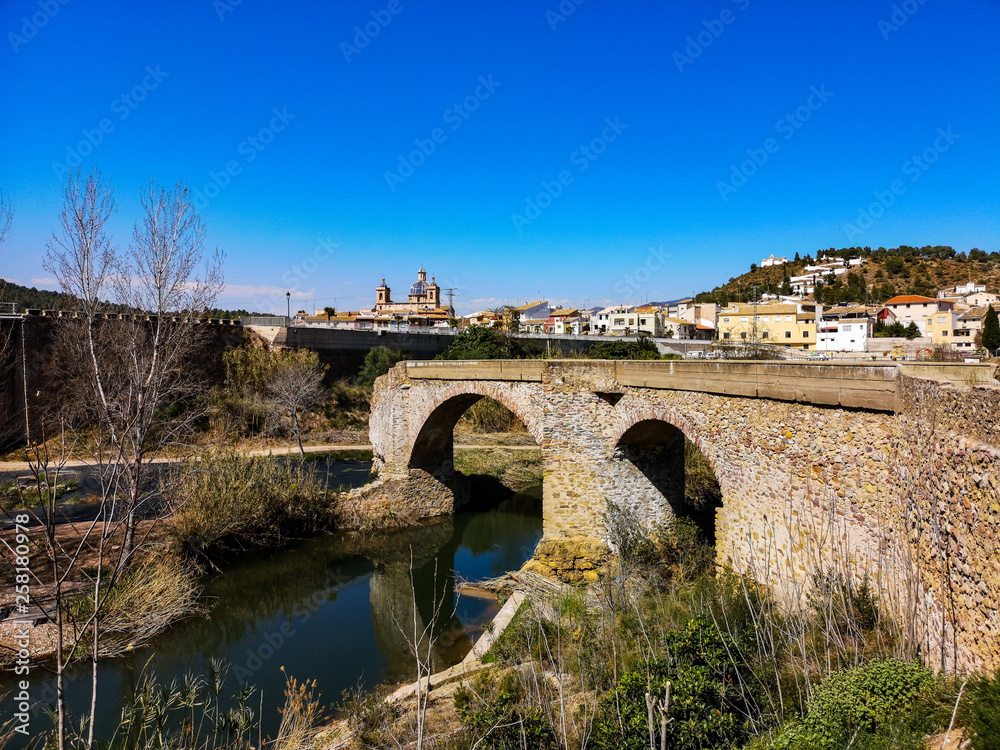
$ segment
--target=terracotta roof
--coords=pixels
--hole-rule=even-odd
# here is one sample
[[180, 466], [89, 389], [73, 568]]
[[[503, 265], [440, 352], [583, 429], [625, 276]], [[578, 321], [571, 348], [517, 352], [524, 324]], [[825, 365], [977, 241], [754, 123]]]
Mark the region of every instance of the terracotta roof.
[[918, 295], [901, 295], [893, 298], [885, 302], [885, 305], [898, 304], [922, 303], [931, 302], [937, 303], [946, 301]]
[[[969, 320], [984, 318], [986, 314], [988, 306], [982, 306], [974, 307], [963, 313], [960, 317], [960, 319]], [[1000, 303], [994, 303], [989, 306], [991, 306], [1000, 311]]]

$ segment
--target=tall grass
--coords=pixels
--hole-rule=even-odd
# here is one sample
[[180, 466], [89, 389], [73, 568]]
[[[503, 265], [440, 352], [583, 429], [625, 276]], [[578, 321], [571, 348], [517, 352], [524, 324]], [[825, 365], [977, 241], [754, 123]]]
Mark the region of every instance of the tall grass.
[[231, 451], [209, 453], [196, 460], [191, 460], [172, 470], [167, 477], [165, 495], [173, 511], [167, 533], [174, 545], [199, 560], [208, 560], [215, 555], [278, 544], [291, 535], [314, 533], [334, 524], [336, 498], [317, 477], [309, 463], [243, 455]]
[[492, 399], [484, 397], [475, 403], [463, 414], [458, 423], [457, 428], [479, 433], [526, 432], [526, 427], [514, 413], [498, 402]]
[[[559, 747], [656, 748], [665, 725], [670, 747], [734, 747], [752, 741], [755, 747], [814, 748], [867, 747], [919, 747], [926, 733], [946, 730], [958, 688], [956, 681], [915, 665], [902, 629], [868, 580], [849, 576], [830, 557], [811, 568], [812, 577], [793, 602], [756, 583], [753, 577], [714, 567], [712, 548], [689, 523], [679, 522], [646, 536], [627, 510], [616, 509], [605, 526], [622, 531], [613, 570], [596, 585], [596, 595], [566, 585], [548, 597], [537, 591], [488, 655], [503, 669], [523, 669], [525, 685], [547, 686], [536, 702], [528, 689], [518, 703], [522, 715], [543, 711]], [[471, 741], [490, 746], [489, 729], [480, 717], [464, 724]], [[659, 714], [666, 681], [671, 683], [664, 725]], [[886, 697], [875, 711], [865, 694], [873, 689]], [[756, 561], [761, 571], [770, 569], [763, 559]], [[462, 709], [468, 712], [469, 696], [463, 696]], [[834, 675], [829, 688], [819, 689]]]

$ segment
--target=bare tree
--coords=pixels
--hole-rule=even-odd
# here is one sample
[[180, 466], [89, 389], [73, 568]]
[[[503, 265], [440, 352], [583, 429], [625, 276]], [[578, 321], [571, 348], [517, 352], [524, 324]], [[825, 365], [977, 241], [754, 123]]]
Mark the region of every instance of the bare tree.
[[[12, 319], [5, 322], [0, 320], [0, 381], [4, 380], [16, 361], [14, 354], [15, 347], [14, 345], [16, 324]], [[0, 244], [1, 246], [11, 225], [14, 211], [11, 203], [0, 189]], [[0, 442], [7, 440], [7, 428], [13, 425], [0, 424]], [[6, 280], [0, 278], [0, 301], [2, 303], [7, 284]]]
[[[183, 402], [201, 386], [195, 370], [189, 366], [207, 334], [196, 322], [200, 312], [211, 307], [222, 286], [221, 255], [217, 252], [203, 262], [204, 227], [193, 207], [191, 191], [180, 184], [170, 191], [151, 184], [142, 197], [143, 219], [137, 223], [128, 252], [122, 253], [114, 246], [104, 228], [115, 208], [112, 192], [95, 169], [82, 181], [79, 172], [71, 177], [65, 193], [65, 207], [61, 218], [62, 232], [49, 243], [44, 265], [57, 279], [62, 289], [77, 298], [81, 314], [76, 324], [63, 326], [63, 343], [80, 353], [79, 389], [71, 396], [86, 418], [87, 425], [94, 433], [95, 458], [102, 481], [102, 495], [121, 503], [115, 514], [127, 520], [122, 550], [126, 559], [134, 552], [136, 521], [151, 497], [148, 466], [164, 447], [181, 441], [191, 419], [163, 419], [162, 408]], [[128, 311], [122, 315], [108, 315], [114, 309]]]
[[12, 204], [5, 196], [2, 190], [0, 190], [0, 243], [3, 242], [12, 222], [14, 210]]
[[301, 438], [303, 417], [318, 404], [322, 401], [326, 393], [323, 382], [327, 366], [320, 363], [316, 353], [305, 350], [284, 351], [271, 368], [267, 388], [267, 405], [270, 412], [291, 431], [297, 442], [301, 455], [305, 455]]
[[[199, 312], [212, 306], [222, 284], [220, 253], [203, 260], [204, 227], [192, 204], [191, 194], [182, 184], [169, 191], [152, 184], [142, 197], [143, 219], [137, 223], [128, 252], [121, 252], [112, 241], [106, 226], [116, 208], [112, 191], [96, 169], [83, 178], [78, 170], [68, 181], [59, 232], [49, 241], [44, 266], [79, 306], [76, 319], [61, 321], [57, 335], [57, 355], [65, 383], [61, 400], [51, 399], [50, 412], [58, 408], [59, 433], [85, 434], [99, 502], [97, 517], [71, 550], [55, 543], [55, 507], [50, 503], [45, 516], [47, 556], [56, 581], [56, 618], [62, 610], [61, 584], [73, 570], [85, 544], [96, 548], [97, 570], [90, 578], [92, 612], [83, 629], [74, 632], [67, 657], [57, 663], [57, 681], [86, 634], [91, 665], [91, 710], [85, 746], [93, 745], [98, 692], [97, 661], [101, 651], [101, 629], [108, 593], [130, 567], [137, 548], [136, 531], [140, 514], [152, 508], [157, 481], [149, 466], [165, 447], [181, 443], [196, 415], [182, 409], [179, 417], [165, 417], [164, 408], [185, 402], [201, 385], [193, 361], [207, 333], [197, 322]], [[67, 734], [65, 701], [59, 686], [57, 698], [57, 745], [63, 750]], [[114, 535], [122, 535], [120, 546], [111, 545]]]

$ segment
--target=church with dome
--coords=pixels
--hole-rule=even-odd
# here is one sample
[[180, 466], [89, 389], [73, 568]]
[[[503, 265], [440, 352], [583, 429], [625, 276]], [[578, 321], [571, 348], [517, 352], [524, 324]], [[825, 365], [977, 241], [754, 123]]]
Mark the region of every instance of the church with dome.
[[447, 320], [454, 315], [454, 311], [448, 306], [441, 305], [441, 288], [436, 284], [434, 277], [428, 283], [426, 270], [422, 266], [418, 272], [418, 279], [410, 286], [406, 302], [394, 302], [391, 297], [391, 290], [383, 277], [381, 283], [376, 289], [376, 302], [373, 308], [360, 314], [356, 320], [362, 327], [389, 328], [397, 326], [404, 320], [407, 325], [422, 326], [447, 325]]
[[417, 312], [440, 307], [440, 287], [436, 284], [433, 275], [429, 284], [427, 280], [427, 272], [422, 266], [418, 272], [418, 279], [410, 286], [407, 303], [396, 303], [391, 300], [391, 290], [386, 284], [384, 276], [376, 291], [377, 298], [375, 308], [375, 312]]

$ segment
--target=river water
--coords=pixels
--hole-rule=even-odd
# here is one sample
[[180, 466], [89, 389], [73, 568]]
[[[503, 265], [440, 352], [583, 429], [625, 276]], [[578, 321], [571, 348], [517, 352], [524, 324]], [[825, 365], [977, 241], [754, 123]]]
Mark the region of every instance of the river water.
[[[455, 579], [475, 581], [519, 568], [531, 555], [542, 531], [540, 486], [489, 507], [466, 511], [429, 525], [392, 532], [334, 535], [297, 542], [280, 549], [250, 556], [208, 579], [204, 591], [209, 612], [179, 623], [144, 649], [101, 664], [97, 735], [107, 739], [118, 725], [122, 706], [130, 700], [144, 670], [153, 671], [162, 684], [189, 673], [203, 674], [211, 659], [223, 659], [228, 665], [227, 686], [233, 691], [246, 683], [260, 691], [249, 701], [255, 710], [262, 709], [264, 734], [275, 736], [287, 673], [300, 680], [315, 679], [327, 705], [336, 703], [344, 690], [413, 680], [415, 665], [396, 621], [413, 630], [415, 592], [417, 624], [421, 627], [432, 618], [434, 599], [443, 602], [436, 630], [440, 636], [434, 656], [436, 669], [460, 662], [497, 610], [495, 601], [455, 596]], [[71, 672], [66, 691], [74, 714], [81, 714], [89, 699], [89, 673], [85, 667]], [[54, 695], [54, 680], [37, 667], [31, 674], [32, 697], [36, 699]], [[50, 728], [49, 718], [36, 711], [31, 722], [32, 733]], [[0, 680], [0, 694], [12, 688], [9, 679]]]

